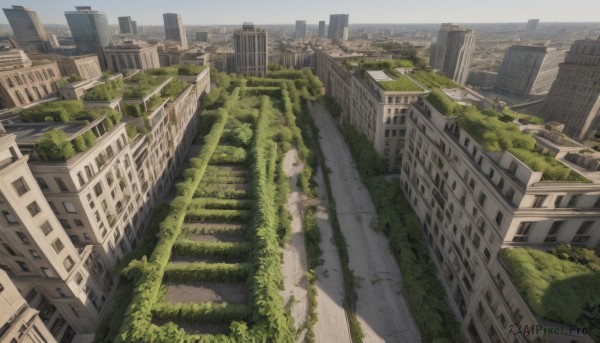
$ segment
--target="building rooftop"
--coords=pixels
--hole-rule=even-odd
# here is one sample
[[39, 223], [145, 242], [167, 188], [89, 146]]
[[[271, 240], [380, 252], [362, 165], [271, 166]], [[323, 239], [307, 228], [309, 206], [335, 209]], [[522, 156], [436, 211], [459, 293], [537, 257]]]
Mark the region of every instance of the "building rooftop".
[[367, 72], [374, 80], [378, 82], [381, 81], [392, 81], [393, 79], [382, 70], [373, 70], [371, 71], [367, 71]]

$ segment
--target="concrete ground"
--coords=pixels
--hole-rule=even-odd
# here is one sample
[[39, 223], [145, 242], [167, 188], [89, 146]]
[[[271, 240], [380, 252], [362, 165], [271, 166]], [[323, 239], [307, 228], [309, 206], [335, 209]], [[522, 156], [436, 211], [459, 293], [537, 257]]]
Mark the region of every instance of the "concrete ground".
[[[364, 342], [420, 342], [420, 335], [406, 301], [402, 295], [402, 277], [398, 266], [389, 248], [386, 237], [381, 233], [375, 232], [372, 228], [376, 222], [376, 213], [368, 191], [362, 182], [353, 161], [349, 150], [331, 115], [319, 104], [309, 104], [310, 111], [320, 132], [319, 141], [325, 155], [327, 167], [331, 170], [330, 176], [332, 189], [336, 204], [339, 223], [347, 242], [350, 259], [350, 267], [357, 279], [357, 315], [365, 335]], [[328, 339], [320, 341], [327, 342], [335, 342], [335, 340]]]

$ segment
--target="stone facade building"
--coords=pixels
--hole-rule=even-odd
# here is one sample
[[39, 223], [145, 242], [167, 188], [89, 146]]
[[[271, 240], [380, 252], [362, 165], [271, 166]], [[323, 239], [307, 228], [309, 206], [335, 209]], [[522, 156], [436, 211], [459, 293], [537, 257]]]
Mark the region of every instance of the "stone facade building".
[[138, 69], [142, 70], [156, 68], [160, 67], [159, 58], [156, 45], [151, 45], [138, 41], [126, 41], [120, 44], [112, 44], [105, 48], [104, 51], [108, 64], [108, 69], [114, 72], [120, 73], [125, 69]]
[[261, 28], [255, 28], [252, 23], [244, 23], [241, 30], [235, 31], [233, 35], [234, 45], [234, 49], [235, 69], [237, 73], [250, 76], [265, 76], [267, 71], [268, 56], [267, 39], [267, 32]]
[[469, 69], [472, 57], [475, 47], [475, 34], [472, 30], [462, 29], [457, 25], [446, 23], [441, 25], [436, 42], [431, 45], [430, 58], [430, 65], [444, 75], [458, 83], [464, 84], [468, 77]]
[[558, 74], [549, 91], [540, 115], [547, 119], [565, 124], [565, 133], [582, 141], [595, 132], [600, 124], [600, 77], [600, 37], [596, 40], [590, 39], [574, 41], [563, 63], [560, 64]]
[[496, 91], [511, 93], [521, 95], [542, 95], [548, 92], [558, 73], [558, 65], [564, 61], [565, 55], [564, 51], [541, 46], [511, 46], [506, 52], [498, 73], [495, 86]]
[[5, 108], [20, 107], [54, 95], [58, 90], [57, 83], [61, 78], [61, 74], [58, 66], [56, 62], [39, 65], [0, 71], [0, 106]]
[[[571, 140], [552, 126], [533, 125], [519, 128], [533, 134], [538, 148], [548, 150], [561, 163], [584, 178], [587, 182], [552, 182], [541, 172], [535, 172], [509, 151], [487, 152], [470, 133], [461, 127], [456, 117], [443, 115], [426, 100], [421, 99], [411, 105], [407, 121], [407, 134], [401, 174], [401, 185], [420, 221], [440, 277], [447, 290], [451, 307], [461, 323], [462, 333], [473, 342], [529, 342], [543, 338], [541, 334], [528, 336], [518, 335], [507, 335], [510, 324], [535, 325], [541, 323], [515, 287], [500, 257], [500, 249], [525, 246], [548, 249], [561, 242], [592, 248], [600, 243], [600, 214], [597, 210], [600, 199], [600, 179], [594, 169], [575, 158], [584, 147]], [[553, 342], [571, 342], [574, 337], [552, 337]], [[584, 337], [577, 342], [589, 342]]]

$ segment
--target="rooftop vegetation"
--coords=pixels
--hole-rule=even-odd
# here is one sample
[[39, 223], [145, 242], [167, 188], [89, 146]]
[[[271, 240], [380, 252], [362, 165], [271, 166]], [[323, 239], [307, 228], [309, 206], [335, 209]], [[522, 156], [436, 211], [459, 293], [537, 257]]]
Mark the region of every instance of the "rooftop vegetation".
[[44, 134], [38, 142], [37, 153], [42, 159], [54, 161], [68, 160], [76, 154], [68, 136], [64, 132], [57, 129], [52, 129], [52, 130]]
[[126, 80], [125, 85], [126, 85], [126, 89], [124, 93], [124, 98], [143, 98], [146, 96], [158, 86], [170, 77], [174, 75], [172, 72], [176, 72], [175, 68], [170, 69], [166, 68], [158, 68], [156, 69], [151, 69], [138, 73]]
[[68, 122], [84, 114], [84, 109], [83, 102], [79, 100], [65, 100], [63, 101], [56, 101], [43, 103], [33, 107], [25, 109], [20, 112], [21, 119], [26, 122], [38, 122], [49, 121], [48, 117], [52, 118], [52, 121], [57, 121]]
[[194, 66], [178, 66], [177, 71], [178, 75], [184, 75], [193, 76], [198, 74], [202, 72], [206, 67], [207, 66], [196, 65], [192, 65]]
[[461, 85], [446, 77], [435, 72], [422, 69], [415, 69], [410, 76], [417, 81], [422, 84], [425, 88], [432, 89], [436, 89], [441, 88], [445, 89], [450, 88], [462, 88]]
[[124, 92], [125, 84], [121, 78], [117, 78], [110, 81], [105, 82], [104, 84], [98, 85], [86, 91], [84, 100], [93, 101], [107, 101], [112, 100], [118, 97]]
[[444, 115], [458, 117], [457, 124], [479, 143], [480, 143], [485, 151], [491, 152], [508, 151], [534, 171], [543, 172], [542, 181], [590, 182], [589, 180], [571, 169], [557, 160], [552, 156], [538, 152], [535, 140], [531, 134], [520, 131], [519, 126], [511, 122], [503, 122], [498, 112], [490, 110], [479, 111], [476, 107], [461, 105], [453, 101], [440, 90], [434, 89], [426, 97], [430, 104]]
[[393, 81], [379, 81], [377, 82], [384, 90], [389, 91], [422, 91], [423, 89], [416, 84], [406, 76], [400, 73], [393, 71], [387, 73], [392, 75]]
[[[576, 323], [580, 326], [590, 328], [592, 334], [598, 335], [598, 329], [600, 321], [600, 314], [596, 311], [592, 313], [592, 309], [600, 305], [600, 273], [597, 262], [593, 262], [593, 258], [598, 259], [592, 250], [567, 246], [559, 246], [553, 254], [530, 248], [521, 248], [505, 249], [500, 253], [507, 265], [516, 287], [538, 316], [554, 321], [567, 324]], [[586, 265], [570, 261], [571, 257], [581, 255], [591, 257]], [[575, 257], [574, 260], [583, 261]]]
[[173, 100], [179, 96], [189, 85], [189, 83], [185, 81], [178, 79], [174, 79], [166, 85], [161, 91], [161, 96], [164, 97], [169, 97]]

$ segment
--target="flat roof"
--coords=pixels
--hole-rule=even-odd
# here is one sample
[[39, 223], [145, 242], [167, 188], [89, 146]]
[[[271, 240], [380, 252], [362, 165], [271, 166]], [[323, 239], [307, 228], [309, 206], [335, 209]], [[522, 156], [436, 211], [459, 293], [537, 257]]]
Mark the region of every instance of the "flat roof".
[[40, 139], [42, 135], [55, 129], [62, 131], [68, 135], [71, 140], [75, 135], [84, 128], [81, 122], [70, 122], [68, 123], [56, 123], [52, 124], [46, 123], [23, 123], [9, 124], [3, 125], [8, 133], [16, 134], [16, 140], [18, 144], [33, 144]]
[[382, 70], [373, 70], [371, 71], [367, 71], [368, 74], [376, 81], [392, 81], [395, 80], [388, 75]]

